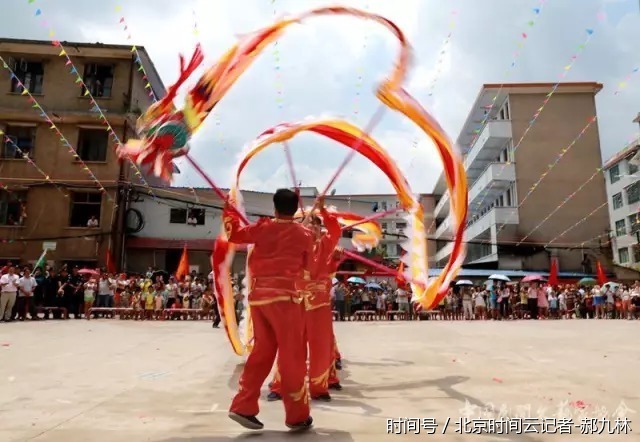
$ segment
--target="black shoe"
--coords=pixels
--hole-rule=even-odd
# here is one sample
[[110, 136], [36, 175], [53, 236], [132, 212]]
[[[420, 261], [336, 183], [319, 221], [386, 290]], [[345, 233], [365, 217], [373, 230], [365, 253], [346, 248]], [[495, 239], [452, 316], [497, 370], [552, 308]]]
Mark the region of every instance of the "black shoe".
[[330, 390], [334, 390], [341, 391], [343, 387], [342, 387], [340, 383], [334, 383], [332, 385], [331, 383], [328, 387]]
[[322, 394], [317, 396], [313, 396], [312, 399], [317, 401], [326, 402], [330, 402], [332, 399], [330, 395], [331, 394], [325, 393], [327, 394]]
[[212, 327], [215, 328], [219, 328], [219, 325], [214, 323], [213, 325], [212, 323]]
[[287, 427], [292, 431], [305, 431], [310, 429], [313, 425], [313, 420], [311, 416], [305, 421], [300, 423], [294, 424], [287, 424]]
[[282, 396], [279, 394], [275, 392], [270, 392], [267, 397], [267, 400], [271, 402], [272, 401], [277, 401], [282, 400]]
[[248, 416], [232, 412], [229, 412], [228, 417], [245, 428], [253, 430], [258, 430], [263, 429], [264, 425], [258, 420], [256, 416]]
[[336, 359], [335, 364], [335, 369], [338, 370], [342, 370], [342, 364], [341, 359]]

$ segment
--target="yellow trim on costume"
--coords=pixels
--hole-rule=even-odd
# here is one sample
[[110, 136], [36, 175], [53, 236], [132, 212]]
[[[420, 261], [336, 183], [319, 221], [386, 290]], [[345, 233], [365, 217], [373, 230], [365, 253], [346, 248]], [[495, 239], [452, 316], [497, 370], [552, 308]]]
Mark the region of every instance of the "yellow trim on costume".
[[275, 217], [274, 222], [279, 223], [292, 223], [295, 221], [292, 219], [288, 219], [276, 218]]
[[263, 300], [251, 301], [250, 299], [249, 304], [251, 306], [257, 306], [268, 305], [277, 302], [291, 301], [296, 302], [294, 297], [290, 296], [277, 296], [279, 297], [275, 297]]
[[303, 279], [306, 280], [311, 280], [311, 276], [310, 271], [306, 270], [304, 270], [303, 273]]
[[319, 385], [324, 389], [328, 388], [328, 381], [330, 373], [331, 366], [329, 366], [322, 374], [314, 378], [310, 379], [310, 382], [314, 384]]
[[306, 382], [305, 382], [300, 390], [296, 392], [292, 393], [290, 393], [290, 397], [294, 400], [292, 401], [296, 402], [303, 400], [305, 405], [309, 403], [309, 390], [308, 390]]
[[305, 305], [305, 310], [308, 311], [312, 311], [322, 307], [327, 307], [331, 306], [331, 303], [321, 303], [323, 304], [313, 305]]

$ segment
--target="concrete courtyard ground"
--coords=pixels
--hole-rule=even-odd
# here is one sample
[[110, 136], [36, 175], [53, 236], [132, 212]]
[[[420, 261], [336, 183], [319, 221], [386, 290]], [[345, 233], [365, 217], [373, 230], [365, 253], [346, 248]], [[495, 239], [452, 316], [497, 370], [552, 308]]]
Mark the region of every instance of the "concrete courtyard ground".
[[[227, 418], [226, 411], [237, 383], [241, 361], [232, 354], [221, 330], [213, 330], [207, 322], [140, 322], [113, 320], [71, 321], [0, 324], [0, 441], [89, 441], [220, 442], [236, 440], [275, 441], [293, 440], [328, 441], [444, 440], [449, 441], [640, 440], [640, 366], [639, 321], [407, 322], [338, 323], [335, 328], [344, 358], [343, 391], [335, 393], [333, 403], [313, 405], [314, 431], [296, 436], [284, 432], [282, 404], [263, 402], [260, 417], [267, 425], [264, 431], [252, 436]], [[456, 426], [459, 418], [492, 418], [505, 417], [573, 418], [572, 435], [526, 434], [491, 435], [469, 434], [478, 420], [461, 433]], [[634, 431], [627, 435], [581, 435], [580, 423], [583, 417], [609, 418], [613, 423], [618, 414], [626, 414]], [[434, 419], [438, 427], [431, 436], [423, 426], [419, 434], [387, 434], [388, 418]]]

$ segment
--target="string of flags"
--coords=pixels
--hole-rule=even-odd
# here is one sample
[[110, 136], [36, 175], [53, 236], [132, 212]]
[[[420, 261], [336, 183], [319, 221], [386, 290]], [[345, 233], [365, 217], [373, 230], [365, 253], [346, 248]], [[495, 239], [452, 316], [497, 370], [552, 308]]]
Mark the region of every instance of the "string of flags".
[[[491, 114], [497, 102], [497, 100], [503, 88], [502, 84], [492, 99], [490, 105], [485, 106], [485, 113], [483, 119], [479, 124], [472, 132], [474, 135], [469, 145], [472, 147], [479, 137], [489, 120]], [[503, 75], [505, 79], [505, 83], [508, 83], [517, 64], [518, 59], [522, 53], [522, 50], [529, 36], [528, 32], [524, 31], [520, 33], [516, 47], [516, 49], [513, 54], [513, 58], [509, 66]], [[536, 7], [532, 8], [532, 11], [534, 15], [526, 24], [528, 29], [533, 28], [537, 22], [547, 0], [540, 0]]]
[[[66, 198], [68, 199], [69, 195], [63, 191], [61, 187], [56, 184], [51, 178], [50, 175], [43, 171], [32, 159], [30, 155], [22, 150], [4, 131], [0, 129], [0, 138], [2, 138], [6, 144], [9, 144], [21, 157], [23, 159], [27, 161], [27, 163], [34, 167], [44, 178], [47, 183], [53, 184], [58, 191]], [[0, 185], [1, 188], [1, 182]]]
[[76, 150], [63, 134], [58, 127], [31, 93], [14, 72], [6, 61], [0, 55], [0, 61], [2, 65], [10, 74], [11, 79], [17, 83], [21, 95], [26, 97], [34, 110], [39, 113], [42, 118], [46, 121], [49, 126], [49, 129], [55, 132], [60, 142], [74, 158], [78, 162], [81, 167], [93, 181], [97, 187], [109, 200], [113, 201], [113, 199], [96, 176], [78, 154]]
[[581, 219], [573, 225], [565, 230], [550, 241], [544, 246], [546, 247], [551, 244], [556, 241], [563, 236], [567, 234], [567, 233], [586, 221], [589, 218], [604, 208], [608, 206], [608, 201], [606, 201], [600, 205], [593, 210], [588, 215]]
[[[568, 64], [563, 67], [559, 80], [553, 86], [550, 92], [547, 93], [540, 107], [535, 112], [517, 143], [513, 146], [513, 154], [517, 151], [525, 138], [529, 133], [553, 96], [579, 57], [591, 40], [594, 33], [594, 29], [586, 29], [586, 38], [577, 48], [576, 52], [572, 55]], [[487, 196], [491, 192], [486, 192], [482, 199], [477, 204], [478, 207], [482, 207]], [[501, 167], [498, 173], [500, 175], [506, 166], [511, 164], [509, 157], [507, 160]], [[517, 212], [515, 209], [511, 213], [509, 218], [502, 224], [501, 228], [510, 221]], [[493, 187], [494, 183], [492, 182], [489, 187], [490, 190]]]
[[631, 81], [632, 77], [640, 71], [640, 67], [634, 67], [630, 73], [620, 82], [618, 83], [617, 88], [614, 93], [614, 96], [619, 94], [622, 90], [626, 88], [629, 82]]
[[[554, 161], [548, 165], [547, 170], [543, 171], [536, 182], [531, 186], [528, 192], [520, 202], [516, 208], [511, 211], [510, 218], [523, 206], [527, 199], [531, 196], [541, 183], [549, 174], [573, 146], [579, 141], [592, 125], [596, 123], [598, 117], [594, 116], [591, 117], [583, 128], [575, 138], [565, 147], [561, 149], [560, 153]], [[539, 224], [520, 240], [523, 241], [527, 239], [530, 235], [544, 224], [551, 216], [550, 214]], [[503, 230], [508, 221], [499, 226], [497, 233]]]
[[[60, 50], [58, 56], [66, 58], [65, 66], [70, 68], [70, 74], [75, 77], [75, 83], [82, 88], [82, 96], [88, 99], [91, 107], [91, 112], [95, 113], [97, 118], [105, 125], [105, 128], [112, 140], [119, 147], [123, 145], [118, 136], [109, 122], [104, 112], [95, 99], [90, 88], [85, 82], [82, 75], [74, 64], [63, 45], [59, 40], [55, 39], [55, 31], [47, 21], [43, 21], [42, 25], [49, 28], [49, 34], [52, 45]], [[130, 161], [130, 163], [135, 175], [146, 188], [150, 195], [153, 195], [153, 192], [140, 170], [134, 162]], [[35, 17], [42, 16], [42, 11], [39, 7], [35, 12]], [[29, 3], [35, 3], [35, 0], [30, 0]]]
[[429, 97], [433, 96], [434, 89], [442, 73], [445, 56], [451, 44], [451, 39], [456, 25], [456, 21], [458, 14], [458, 10], [454, 9], [451, 13], [451, 18], [449, 24], [449, 31], [441, 47], [436, 63], [436, 71], [428, 87], [427, 91], [427, 96]]

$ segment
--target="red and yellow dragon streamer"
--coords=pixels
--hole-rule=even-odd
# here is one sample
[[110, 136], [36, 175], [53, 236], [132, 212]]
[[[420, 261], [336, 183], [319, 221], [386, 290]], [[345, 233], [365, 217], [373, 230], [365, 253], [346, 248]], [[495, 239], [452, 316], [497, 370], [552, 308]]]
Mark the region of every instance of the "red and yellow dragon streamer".
[[[377, 22], [388, 28], [400, 43], [400, 51], [393, 70], [377, 89], [376, 96], [388, 108], [404, 115], [420, 127], [434, 143], [442, 160], [450, 197], [451, 219], [453, 230], [453, 248], [448, 263], [437, 278], [428, 279], [426, 240], [423, 209], [412, 194], [406, 179], [385, 151], [363, 131], [343, 121], [327, 120], [290, 126], [282, 125], [264, 133], [250, 147], [258, 151], [275, 142], [284, 141], [302, 131], [314, 132], [335, 140], [365, 156], [387, 175], [398, 194], [400, 202], [408, 213], [412, 228], [406, 248], [406, 278], [411, 284], [414, 301], [427, 310], [436, 306], [445, 295], [450, 283], [457, 275], [465, 256], [463, 237], [467, 214], [467, 184], [462, 157], [437, 122], [403, 87], [411, 59], [412, 51], [402, 31], [391, 21], [379, 15], [349, 7], [322, 7], [282, 20], [244, 37], [221, 57], [219, 61], [205, 73], [187, 95], [183, 110], [175, 110], [173, 101], [177, 89], [201, 62], [201, 53], [199, 47], [188, 65], [181, 61], [181, 74], [178, 82], [170, 90], [168, 96], [154, 105], [139, 119], [137, 129], [142, 139], [129, 142], [121, 152], [121, 157], [132, 156], [140, 164], [152, 164], [157, 175], [170, 179], [173, 169], [172, 160], [177, 156], [187, 154], [187, 142], [242, 74], [265, 48], [280, 37], [290, 25], [299, 24], [312, 17], [326, 15], [346, 15]], [[225, 326], [235, 352], [241, 356], [247, 350], [238, 337], [231, 293], [216, 284], [218, 301], [225, 320]], [[231, 254], [224, 233], [216, 241], [217, 246], [213, 256], [215, 273], [221, 275], [217, 283], [230, 286], [229, 271]], [[229, 197], [233, 203], [241, 204], [237, 181]], [[245, 157], [245, 161], [238, 167], [237, 179], [249, 158]]]

